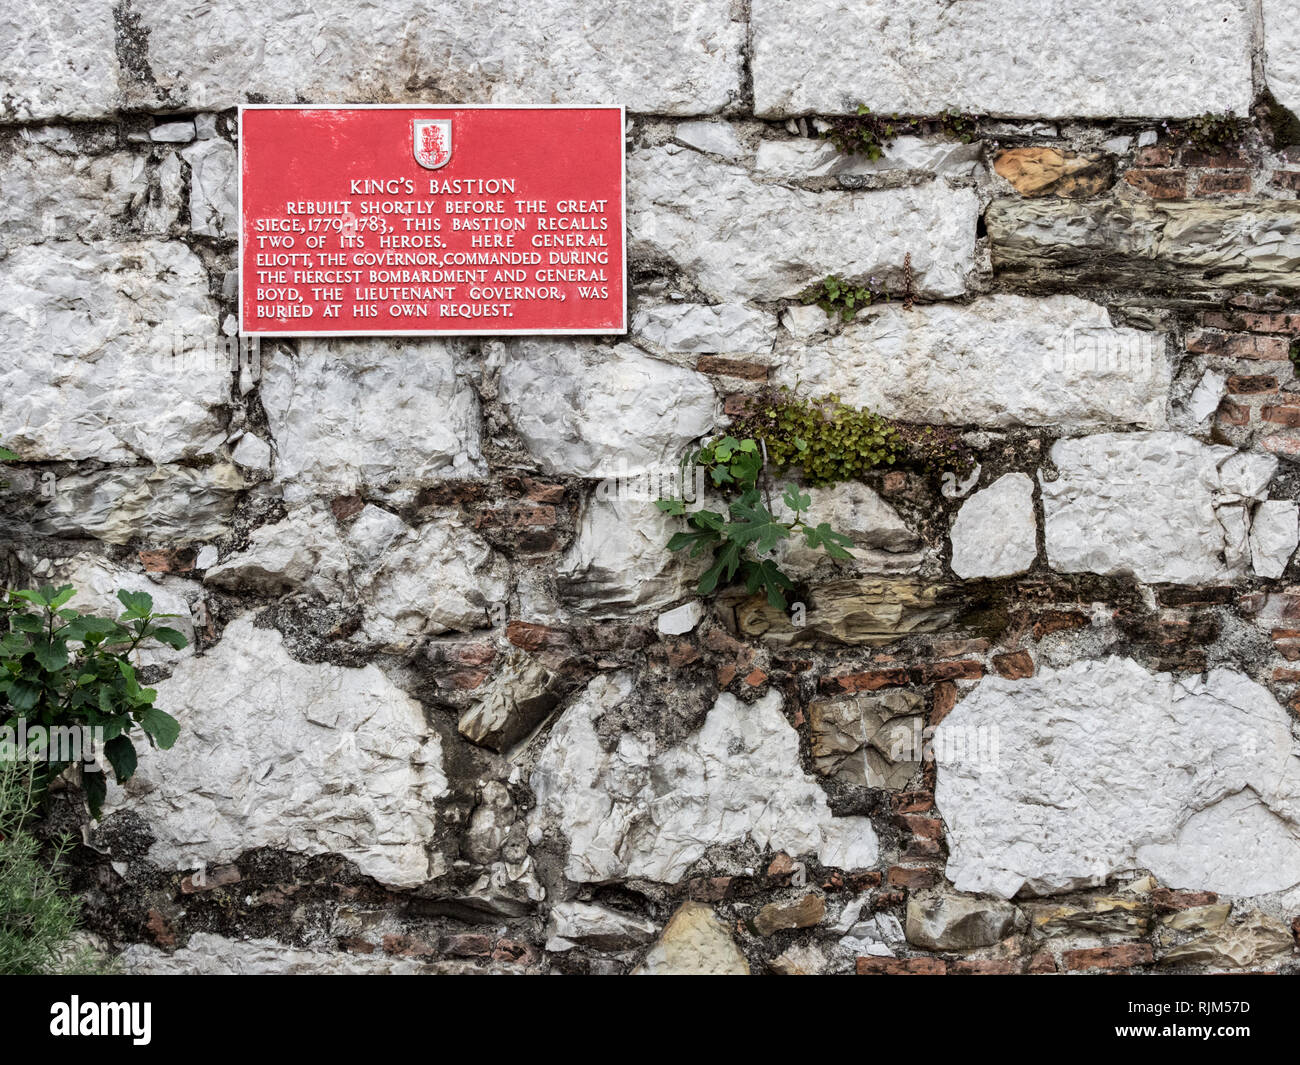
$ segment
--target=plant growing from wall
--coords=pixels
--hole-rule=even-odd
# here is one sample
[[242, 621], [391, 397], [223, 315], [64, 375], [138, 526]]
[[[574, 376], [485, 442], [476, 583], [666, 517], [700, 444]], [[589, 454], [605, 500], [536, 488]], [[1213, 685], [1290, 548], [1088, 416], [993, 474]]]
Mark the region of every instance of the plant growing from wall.
[[830, 316], [838, 316], [844, 321], [852, 320], [857, 311], [876, 302], [889, 300], [888, 293], [875, 291], [868, 287], [854, 285], [837, 275], [831, 274], [803, 291], [798, 297], [805, 306], [815, 304]]
[[853, 155], [860, 154], [873, 161], [880, 158], [898, 136], [937, 133], [968, 143], [973, 139], [977, 131], [977, 118], [950, 109], [933, 116], [877, 115], [864, 105], [859, 105], [854, 115], [828, 119], [822, 137], [831, 141], [840, 152]]
[[[0, 463], [14, 462], [19, 461], [20, 456], [2, 445], [0, 445]], [[0, 488], [4, 488], [8, 487], [8, 483], [0, 479]]]
[[[137, 756], [132, 733], [138, 728], [152, 745], [170, 749], [180, 730], [175, 719], [154, 705], [157, 690], [140, 686], [130, 657], [138, 648], [154, 641], [180, 650], [189, 642], [180, 631], [157, 623], [175, 615], [153, 613], [153, 600], [147, 593], [120, 591], [117, 596], [125, 611], [115, 620], [88, 615], [66, 606], [76, 593], [72, 586], [44, 586], [38, 590], [13, 590], [0, 603], [0, 727], [12, 730], [8, 742], [35, 727], [97, 730], [104, 744], [102, 752], [120, 785], [135, 773]], [[91, 763], [91, 751], [83, 751], [80, 762], [82, 787], [92, 817], [99, 817], [107, 787], [104, 771]], [[33, 762], [38, 796], [43, 797], [51, 781], [73, 763], [55, 758], [57, 752], [47, 743], [47, 750]]]
[[802, 398], [785, 386], [763, 390], [751, 398], [747, 411], [733, 427], [733, 433], [754, 437], [764, 445], [772, 465], [782, 468], [799, 467], [808, 485], [819, 486], [857, 479], [882, 466], [911, 465], [932, 474], [950, 471], [965, 477], [975, 466], [974, 456], [953, 431], [944, 427], [901, 423], [844, 403], [836, 394]]
[[1239, 144], [1245, 131], [1245, 123], [1230, 110], [1222, 113], [1208, 112], [1186, 121], [1179, 131], [1195, 147], [1207, 153], [1216, 153]]
[[904, 454], [903, 442], [893, 424], [867, 410], [854, 408], [841, 402], [836, 395], [801, 399], [785, 387], [761, 391], [750, 403], [748, 412], [734, 428], [735, 432], [762, 441], [774, 466], [782, 468], [800, 467], [808, 484], [815, 486], [856, 479], [879, 466], [895, 464]]
[[812, 498], [792, 484], [785, 487], [781, 499], [793, 517], [787, 521], [775, 515], [759, 484], [764, 466], [761, 445], [755, 439], [727, 436], [714, 440], [687, 458], [705, 469], [713, 486], [728, 500], [726, 513], [703, 509], [688, 512], [685, 501], [677, 498], [656, 501], [660, 511], [685, 519], [690, 530], [674, 533], [667, 545], [670, 551], [688, 551], [692, 559], [711, 553], [713, 561], [699, 579], [697, 593], [709, 596], [718, 588], [739, 580], [751, 595], [762, 590], [771, 606], [784, 610], [787, 604], [785, 594], [795, 585], [770, 556], [781, 543], [799, 534], [810, 548], [822, 548], [831, 558], [850, 559], [851, 539], [822, 522], [815, 526], [804, 520]]
[[103, 960], [87, 950], [70, 950], [70, 939], [75, 931], [80, 911], [80, 901], [69, 893], [56, 868], [69, 847], [68, 839], [59, 840], [43, 859], [40, 842], [28, 829], [37, 805], [35, 771], [26, 764], [0, 761], [0, 975], [85, 974], [105, 971]]

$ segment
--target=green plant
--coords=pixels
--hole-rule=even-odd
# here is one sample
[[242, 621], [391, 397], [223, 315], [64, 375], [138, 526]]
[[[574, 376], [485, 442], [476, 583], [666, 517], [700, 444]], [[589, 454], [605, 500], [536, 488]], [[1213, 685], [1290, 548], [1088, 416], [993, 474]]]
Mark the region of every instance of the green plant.
[[749, 411], [734, 427], [734, 432], [761, 440], [773, 465], [781, 468], [800, 467], [808, 484], [816, 486], [855, 479], [882, 465], [893, 465], [904, 456], [903, 442], [893, 423], [868, 411], [843, 404], [835, 394], [813, 399], [797, 397], [787, 388], [763, 390], [750, 402]]
[[[0, 463], [19, 461], [20, 456], [0, 444]], [[4, 488], [8, 487], [8, 483], [0, 479], [0, 488]]]
[[[156, 690], [140, 686], [130, 656], [149, 640], [179, 649], [188, 645], [185, 636], [175, 629], [158, 625], [158, 621], [175, 615], [154, 614], [152, 598], [147, 593], [120, 591], [117, 596], [125, 611], [115, 620], [84, 614], [65, 605], [76, 595], [73, 586], [45, 586], [37, 590], [15, 590], [0, 602], [0, 618], [6, 623], [0, 641], [0, 726], [25, 733], [34, 726], [42, 727], [41, 738], [48, 740], [52, 729], [92, 730], [120, 785], [132, 777], [138, 758], [131, 733], [138, 726], [151, 744], [170, 749], [180, 730], [175, 719], [154, 705]], [[92, 817], [98, 817], [107, 791], [104, 771], [93, 765], [91, 751], [82, 750], [80, 757], [82, 787]], [[51, 780], [74, 762], [60, 759], [53, 743], [35, 762], [38, 794], [43, 796]]]
[[68, 894], [56, 868], [68, 846], [68, 840], [59, 840], [48, 862], [42, 860], [40, 843], [26, 828], [36, 806], [34, 771], [24, 764], [0, 762], [0, 975], [30, 975], [66, 971], [65, 954], [79, 917], [79, 901]]
[[958, 433], [951, 428], [926, 424], [894, 423], [909, 463], [931, 474], [950, 472], [963, 479], [976, 468], [976, 458], [971, 449], [961, 441]]
[[769, 555], [794, 534], [801, 534], [809, 547], [823, 549], [832, 559], [850, 559], [851, 538], [832, 530], [827, 522], [811, 525], [803, 519], [812, 499], [794, 485], [787, 485], [781, 499], [794, 517], [787, 522], [773, 514], [758, 485], [764, 464], [759, 442], [728, 435], [709, 443], [687, 459], [705, 468], [714, 487], [730, 497], [726, 514], [709, 510], [687, 511], [684, 499], [659, 500], [656, 504], [664, 513], [685, 518], [691, 531], [674, 533], [667, 545], [670, 551], [689, 550], [691, 559], [712, 551], [713, 561], [699, 579], [697, 591], [705, 596], [739, 578], [750, 594], [763, 590], [770, 605], [783, 610], [787, 606], [785, 593], [795, 585]]
[[930, 116], [913, 116], [901, 117], [896, 113], [887, 116], [877, 115], [864, 105], [859, 105], [854, 115], [828, 119], [822, 137], [831, 141], [841, 153], [866, 155], [870, 160], [878, 160], [900, 135], [923, 135], [936, 132], [969, 144], [977, 132], [977, 118], [952, 109]]
[[804, 305], [815, 304], [829, 315], [839, 315], [843, 321], [850, 321], [859, 310], [879, 300], [889, 301], [888, 293], [874, 291], [868, 287], [856, 286], [836, 275], [832, 274], [803, 291], [798, 297]]
[[1245, 131], [1245, 123], [1235, 116], [1231, 110], [1223, 113], [1208, 112], [1188, 120], [1181, 129], [1183, 136], [1195, 147], [1206, 152], [1214, 153], [1238, 145]]

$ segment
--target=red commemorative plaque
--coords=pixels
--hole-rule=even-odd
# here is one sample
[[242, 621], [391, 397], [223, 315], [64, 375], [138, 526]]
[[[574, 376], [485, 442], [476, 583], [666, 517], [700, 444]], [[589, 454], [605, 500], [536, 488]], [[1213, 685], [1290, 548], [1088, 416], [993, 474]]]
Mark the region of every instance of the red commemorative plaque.
[[240, 110], [240, 325], [242, 333], [268, 336], [625, 333], [624, 114], [621, 107], [523, 107], [301, 106], [249, 105]]

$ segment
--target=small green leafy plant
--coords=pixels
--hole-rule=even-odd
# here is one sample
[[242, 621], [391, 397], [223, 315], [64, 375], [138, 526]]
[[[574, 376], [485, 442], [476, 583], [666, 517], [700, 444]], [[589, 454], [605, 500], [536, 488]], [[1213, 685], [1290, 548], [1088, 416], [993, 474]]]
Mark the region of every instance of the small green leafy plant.
[[875, 291], [867, 287], [853, 285], [837, 275], [832, 274], [800, 293], [799, 298], [804, 305], [815, 304], [830, 316], [838, 315], [843, 321], [850, 321], [859, 310], [879, 301], [889, 301], [888, 293]]
[[771, 606], [784, 610], [787, 605], [785, 594], [795, 585], [770, 556], [782, 542], [799, 533], [810, 548], [822, 548], [830, 557], [847, 561], [852, 541], [823, 522], [814, 526], [804, 520], [812, 498], [793, 485], [787, 485], [781, 499], [793, 516], [788, 522], [773, 514], [758, 485], [764, 463], [758, 441], [728, 435], [709, 443], [687, 459], [705, 468], [714, 487], [730, 498], [726, 513], [702, 509], [688, 513], [684, 499], [657, 500], [657, 507], [668, 514], [685, 518], [690, 530], [673, 534], [667, 545], [672, 552], [688, 550], [692, 559], [711, 552], [714, 560], [699, 579], [697, 591], [704, 596], [739, 579], [751, 595], [762, 590]]
[[905, 455], [901, 434], [891, 422], [866, 410], [843, 404], [835, 394], [811, 399], [797, 397], [785, 387], [761, 391], [750, 404], [750, 413], [742, 418], [732, 431], [763, 441], [772, 465], [782, 468], [800, 467], [808, 484], [817, 486], [855, 479], [882, 465], [893, 465]]
[[[103, 742], [103, 753], [120, 785], [134, 774], [138, 760], [131, 732], [137, 728], [157, 747], [170, 748], [180, 733], [176, 719], [154, 705], [157, 690], [140, 686], [130, 658], [137, 649], [152, 641], [181, 650], [189, 642], [180, 631], [157, 623], [175, 615], [153, 613], [153, 600], [147, 593], [120, 591], [117, 596], [125, 611], [115, 620], [82, 613], [66, 606], [76, 593], [72, 586], [44, 586], [37, 590], [13, 590], [0, 603], [0, 723], [17, 733], [21, 720], [24, 734], [35, 724], [49, 729], [93, 729]], [[82, 751], [82, 787], [92, 817], [98, 818], [107, 790], [104, 771], [90, 764], [91, 751]], [[73, 763], [69, 760], [59, 761], [53, 746], [34, 762], [39, 796], [44, 796], [50, 782]]]
[[76, 931], [81, 901], [69, 894], [57, 867], [71, 843], [65, 838], [58, 841], [47, 855], [42, 856], [40, 842], [28, 829], [37, 806], [35, 773], [30, 765], [0, 762], [0, 975], [87, 974], [105, 971], [104, 961], [89, 950], [71, 950], [71, 938]]
[[1208, 112], [1186, 121], [1180, 130], [1185, 138], [1195, 147], [1205, 152], [1216, 153], [1239, 144], [1245, 131], [1245, 123], [1230, 111], [1222, 113]]
[[808, 398], [796, 396], [787, 386], [757, 392], [733, 428], [733, 433], [750, 436], [762, 442], [772, 465], [781, 468], [800, 467], [808, 485], [819, 486], [862, 478], [867, 473], [883, 466], [911, 465], [932, 474], [949, 471], [965, 476], [975, 467], [974, 457], [950, 428], [901, 423], [844, 403], [835, 395]]

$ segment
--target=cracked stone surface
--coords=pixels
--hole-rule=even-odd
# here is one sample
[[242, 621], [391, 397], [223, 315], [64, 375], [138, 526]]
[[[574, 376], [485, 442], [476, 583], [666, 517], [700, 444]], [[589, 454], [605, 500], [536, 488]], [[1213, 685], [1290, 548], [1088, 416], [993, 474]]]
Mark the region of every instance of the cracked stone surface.
[[799, 855], [815, 854], [823, 864], [853, 869], [870, 867], [877, 858], [878, 840], [867, 817], [833, 817], [824, 794], [798, 763], [798, 736], [781, 714], [782, 696], [774, 691], [747, 707], [728, 694], [720, 695], [701, 729], [679, 746], [659, 752], [652, 740], [633, 732], [623, 733], [613, 751], [603, 750], [595, 729], [601, 715], [630, 694], [631, 675], [619, 674], [594, 680], [554, 727], [532, 773], [531, 784], [538, 801], [534, 824], [553, 822], [568, 842], [567, 877], [580, 883], [635, 876], [675, 884], [713, 844], [749, 839], [757, 846]]
[[[947, 826], [950, 852], [946, 874], [958, 890], [1008, 898], [1020, 891], [1051, 893], [1100, 883], [1117, 871], [1144, 867], [1170, 887], [1253, 897], [1300, 885], [1300, 759], [1295, 752], [1288, 714], [1265, 688], [1235, 670], [1219, 668], [1201, 677], [1151, 673], [1130, 659], [1114, 656], [1100, 661], [1078, 661], [1063, 669], [1041, 668], [1035, 677], [1016, 681], [988, 676], [949, 714], [941, 727], [955, 741], [936, 742], [936, 804]], [[997, 741], [982, 747], [954, 742], [981, 729]]]
[[127, 808], [144, 819], [155, 836], [149, 859], [166, 868], [187, 869], [230, 861], [256, 847], [279, 847], [307, 854], [337, 853], [356, 863], [362, 873], [394, 887], [415, 887], [441, 874], [440, 860], [429, 856], [437, 821], [437, 802], [448, 791], [439, 736], [427, 726], [421, 706], [393, 684], [375, 665], [352, 669], [328, 665], [305, 665], [290, 658], [277, 630], [256, 628], [250, 615], [232, 621], [213, 651], [180, 662], [170, 678], [157, 683], [157, 703], [181, 723], [180, 738], [170, 751], [141, 749], [139, 768], [125, 790], [109, 787], [109, 802], [114, 809]]

